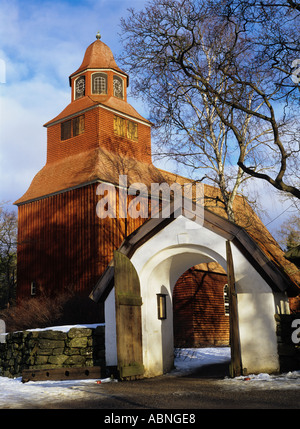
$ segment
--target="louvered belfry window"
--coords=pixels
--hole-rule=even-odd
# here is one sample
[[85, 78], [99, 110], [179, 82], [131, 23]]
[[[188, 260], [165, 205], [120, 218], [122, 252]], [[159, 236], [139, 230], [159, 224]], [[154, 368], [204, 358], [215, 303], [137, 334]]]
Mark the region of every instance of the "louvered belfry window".
[[114, 133], [117, 135], [121, 137], [125, 137], [126, 125], [126, 121], [125, 119], [118, 116], [114, 116]]
[[63, 122], [61, 125], [61, 140], [65, 140], [71, 138], [72, 136], [72, 120], [70, 120]]
[[137, 141], [138, 139], [138, 130], [137, 123], [131, 121], [127, 121], [127, 136], [129, 139]]
[[118, 136], [122, 137], [126, 137], [129, 139], [137, 141], [138, 139], [138, 124], [132, 121], [124, 119], [124, 118], [118, 116], [114, 116], [114, 133]]
[[84, 114], [74, 118], [67, 121], [61, 123], [61, 141], [66, 140], [79, 135], [83, 133], [85, 129], [85, 118]]
[[76, 136], [81, 134], [84, 132], [85, 124], [84, 115], [80, 115], [72, 120], [73, 124], [73, 136]]

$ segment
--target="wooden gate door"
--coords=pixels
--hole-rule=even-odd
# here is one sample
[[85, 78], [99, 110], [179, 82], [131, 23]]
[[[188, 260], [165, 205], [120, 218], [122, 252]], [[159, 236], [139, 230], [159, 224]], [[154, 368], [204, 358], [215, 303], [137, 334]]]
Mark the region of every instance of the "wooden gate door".
[[237, 296], [235, 285], [235, 279], [234, 272], [233, 261], [230, 242], [226, 241], [227, 272], [228, 282], [229, 304], [230, 328], [230, 335], [231, 357], [230, 373], [231, 377], [236, 377], [241, 375], [242, 371], [241, 354], [239, 332], [238, 319]]
[[143, 375], [144, 371], [142, 349], [142, 337], [141, 310], [142, 300], [140, 294], [140, 285], [138, 276], [135, 268], [128, 257], [118, 251], [114, 251], [114, 271], [115, 289], [116, 311], [117, 358], [118, 360], [118, 368], [121, 379], [129, 378]]

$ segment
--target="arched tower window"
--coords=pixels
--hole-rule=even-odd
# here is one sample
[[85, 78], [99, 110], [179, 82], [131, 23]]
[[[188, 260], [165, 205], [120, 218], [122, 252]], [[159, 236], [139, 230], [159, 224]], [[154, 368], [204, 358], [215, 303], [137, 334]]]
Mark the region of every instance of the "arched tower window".
[[77, 99], [85, 95], [85, 76], [80, 76], [80, 77], [76, 79], [75, 86], [75, 99]]
[[95, 94], [107, 94], [107, 75], [104, 73], [94, 73], [92, 76], [92, 93]]
[[116, 97], [123, 99], [123, 79], [118, 76], [114, 75], [113, 80], [113, 95]]

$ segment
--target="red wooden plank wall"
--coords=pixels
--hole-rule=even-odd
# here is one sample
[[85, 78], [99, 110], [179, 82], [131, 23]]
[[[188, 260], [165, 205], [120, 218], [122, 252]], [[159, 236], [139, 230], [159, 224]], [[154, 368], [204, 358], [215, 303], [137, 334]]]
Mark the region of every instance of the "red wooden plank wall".
[[[18, 269], [18, 299], [30, 296], [30, 286], [32, 281], [36, 281], [38, 290], [42, 290], [52, 293], [60, 292], [66, 289], [89, 294], [104, 270], [113, 257], [113, 250], [117, 249], [124, 239], [125, 225], [125, 219], [110, 218], [99, 219], [96, 214], [96, 205], [99, 199], [96, 193], [97, 183], [93, 184], [19, 206]], [[145, 219], [128, 219], [127, 234], [129, 234], [141, 224]]]
[[173, 294], [174, 330], [174, 337], [175, 347], [223, 346], [229, 344], [229, 317], [225, 315], [223, 290], [224, 286], [227, 282], [227, 275], [202, 271], [192, 268], [183, 274], [176, 283]]

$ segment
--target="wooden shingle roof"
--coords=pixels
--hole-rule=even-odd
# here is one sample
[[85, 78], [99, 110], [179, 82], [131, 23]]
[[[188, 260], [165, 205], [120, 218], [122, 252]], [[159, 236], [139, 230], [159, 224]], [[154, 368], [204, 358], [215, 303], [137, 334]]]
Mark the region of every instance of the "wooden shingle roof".
[[98, 69], [112, 69], [127, 76], [117, 65], [114, 58], [113, 54], [110, 48], [104, 43], [99, 39], [94, 42], [87, 47], [83, 60], [79, 68], [75, 72], [70, 75], [70, 79], [75, 75], [84, 71], [84, 70], [97, 68]]
[[150, 125], [150, 121], [149, 121], [142, 116], [128, 103], [118, 98], [105, 95], [95, 95], [91, 96], [85, 96], [77, 100], [73, 101], [58, 115], [43, 125], [47, 127], [57, 122], [60, 122], [69, 118], [76, 115], [76, 116], [86, 111], [98, 106], [103, 108], [109, 109], [116, 113], [120, 115], [130, 116], [133, 120], [137, 120], [149, 125]]
[[[27, 192], [14, 203], [19, 205], [43, 198], [96, 182], [107, 182], [115, 185], [119, 185], [119, 175], [127, 175], [128, 185], [141, 182], [150, 188], [151, 183], [161, 183], [165, 182], [171, 184], [175, 182], [182, 184], [190, 182], [190, 179], [156, 168], [153, 164], [148, 164], [110, 152], [101, 148], [99, 148], [71, 156], [56, 162], [47, 164], [36, 174]], [[300, 272], [294, 264], [286, 259], [283, 251], [259, 218], [251, 208], [243, 196], [237, 195], [234, 202], [234, 210], [237, 224], [245, 230], [265, 255], [284, 275], [289, 277], [296, 286], [300, 285]], [[226, 214], [220, 200], [220, 191], [212, 186], [204, 185], [205, 208], [221, 217], [226, 218]], [[295, 285], [291, 295], [297, 295], [300, 291]]]

